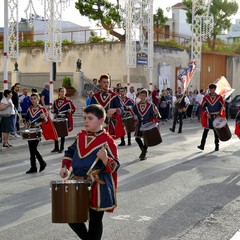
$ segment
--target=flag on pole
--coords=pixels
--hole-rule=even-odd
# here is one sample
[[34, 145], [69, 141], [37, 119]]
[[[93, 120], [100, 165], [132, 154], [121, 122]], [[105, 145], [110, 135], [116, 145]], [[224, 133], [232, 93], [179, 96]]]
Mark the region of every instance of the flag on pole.
[[216, 89], [216, 93], [222, 96], [224, 101], [225, 100], [236, 90], [234, 89], [232, 89], [229, 83], [225, 77], [223, 76], [221, 76], [221, 77], [217, 79], [214, 83], [215, 83], [217, 87]]
[[181, 82], [183, 86], [184, 90], [185, 93], [186, 91], [195, 72], [196, 68], [196, 62], [195, 60], [188, 62], [188, 67], [181, 73], [178, 75], [178, 78]]

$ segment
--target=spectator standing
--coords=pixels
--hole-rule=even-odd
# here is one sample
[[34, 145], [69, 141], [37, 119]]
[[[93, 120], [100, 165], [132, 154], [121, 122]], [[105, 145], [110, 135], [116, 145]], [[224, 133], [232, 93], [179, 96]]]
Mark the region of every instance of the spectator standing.
[[20, 88], [20, 84], [19, 83], [15, 83], [15, 85], [11, 88], [12, 92], [12, 98], [11, 98], [15, 108], [15, 112], [17, 113], [15, 120], [13, 135], [16, 137], [21, 137], [16, 132], [20, 130], [19, 119], [20, 121], [19, 117], [18, 112], [20, 112], [19, 96], [18, 96]]
[[86, 106], [89, 106], [91, 104], [91, 100], [93, 95], [93, 91], [89, 91], [88, 96], [86, 100]]
[[160, 101], [159, 93], [159, 89], [157, 85], [154, 85], [154, 90], [152, 92], [152, 104], [153, 102], [158, 109], [159, 109]]
[[202, 102], [205, 94], [203, 89], [201, 89], [199, 95], [198, 93], [197, 98], [198, 110], [197, 108], [198, 121], [200, 121], [200, 117], [201, 107]]
[[23, 120], [23, 122], [25, 121], [25, 117], [26, 117], [27, 110], [30, 106], [31, 105], [30, 96], [28, 96], [28, 90], [24, 88], [23, 90], [23, 94], [21, 95], [19, 95], [19, 100], [21, 112], [21, 116]]
[[192, 113], [192, 117], [195, 118], [197, 114], [198, 106], [199, 105], [197, 101], [198, 90], [196, 88], [193, 92], [193, 106]]
[[11, 107], [10, 116], [4, 117], [2, 117], [1, 126], [3, 145], [3, 147], [9, 148], [13, 146], [9, 143], [9, 137], [11, 132], [14, 132], [15, 125], [14, 127], [15, 121], [15, 114], [16, 114], [13, 102], [12, 101], [12, 92], [13, 91], [5, 89], [7, 90], [4, 90], [4, 97], [1, 101], [2, 104], [5, 104], [5, 108], [7, 105], [10, 109]]
[[128, 91], [126, 97], [132, 99], [135, 103], [136, 98], [136, 94], [133, 86], [131, 86], [129, 90], [129, 93]]
[[161, 95], [159, 109], [161, 117], [162, 120], [165, 121], [166, 121], [167, 117], [168, 117], [167, 106], [167, 101], [166, 94], [167, 96], [166, 90], [162, 90], [162, 94]]
[[192, 117], [193, 101], [193, 93], [194, 92], [190, 91], [189, 90], [188, 97], [190, 103], [187, 110], [187, 117], [190, 118]]
[[50, 95], [49, 91], [50, 85], [49, 83], [45, 83], [44, 88], [41, 93], [41, 102], [42, 106], [43, 106], [47, 109], [49, 108], [50, 100]]

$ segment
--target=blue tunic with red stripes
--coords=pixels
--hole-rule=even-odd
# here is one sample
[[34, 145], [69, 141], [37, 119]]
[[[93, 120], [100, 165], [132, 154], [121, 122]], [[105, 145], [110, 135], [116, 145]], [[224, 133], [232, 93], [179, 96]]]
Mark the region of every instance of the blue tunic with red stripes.
[[82, 130], [77, 136], [76, 140], [73, 145], [68, 148], [65, 152], [64, 158], [62, 162], [62, 167], [66, 166], [69, 170], [72, 165], [73, 172], [75, 176], [80, 176], [84, 177], [95, 160], [98, 152], [105, 144], [107, 149], [108, 162], [106, 167], [100, 159], [93, 169], [102, 169], [98, 176], [100, 180], [104, 181], [104, 184], [99, 184], [101, 183], [95, 181], [92, 186], [91, 190], [91, 194], [90, 207], [95, 210], [100, 211], [113, 211], [117, 206], [116, 191], [117, 193], [117, 171], [120, 165], [118, 159], [117, 148], [111, 136], [103, 130], [97, 133], [90, 133], [84, 130]]

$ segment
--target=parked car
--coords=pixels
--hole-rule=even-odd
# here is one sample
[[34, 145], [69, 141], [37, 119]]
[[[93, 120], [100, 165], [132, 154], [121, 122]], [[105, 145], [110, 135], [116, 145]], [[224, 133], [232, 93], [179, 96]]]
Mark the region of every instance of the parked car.
[[240, 95], [236, 95], [230, 103], [229, 106], [229, 114], [230, 118], [233, 118], [231, 119], [235, 118], [238, 111], [238, 107], [240, 106]]

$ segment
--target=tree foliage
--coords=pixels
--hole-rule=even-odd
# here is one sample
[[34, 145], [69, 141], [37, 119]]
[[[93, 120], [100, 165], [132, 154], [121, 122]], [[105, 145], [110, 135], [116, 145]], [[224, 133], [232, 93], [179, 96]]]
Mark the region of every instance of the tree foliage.
[[[117, 0], [115, 4], [113, 1], [107, 0], [78, 0], [75, 4], [75, 8], [79, 10], [79, 12], [81, 15], [86, 17], [90, 20], [97, 21], [99, 25], [100, 25], [105, 29], [112, 35], [116, 37], [121, 41], [125, 41], [125, 34], [121, 34], [115, 31], [114, 28], [119, 27], [123, 27], [123, 20], [120, 11], [119, 1]], [[159, 26], [164, 26], [164, 25], [168, 19], [167, 17], [164, 17], [163, 11], [160, 7], [154, 15], [154, 25]]]
[[[210, 8], [210, 12], [209, 14], [213, 16], [214, 21], [213, 34], [212, 33], [213, 40], [212, 45], [212, 49], [214, 49], [215, 44], [214, 44], [217, 38], [217, 35], [222, 34], [220, 33], [224, 30], [229, 30], [231, 26], [231, 17], [237, 13], [238, 9], [238, 3], [234, 0], [212, 0], [212, 2]], [[187, 7], [187, 14], [186, 12], [187, 21], [190, 25], [192, 22], [192, 0], [183, 0], [183, 4]], [[197, 15], [201, 15], [205, 12], [201, 10], [197, 13]], [[205, 1], [201, 0], [203, 5], [205, 4]]]
[[164, 16], [163, 10], [160, 8], [158, 8], [156, 14], [154, 14], [153, 19], [154, 25], [157, 26], [164, 27], [164, 26], [166, 23], [168, 19], [168, 18]]
[[122, 20], [118, 10], [119, 10], [119, 5], [117, 1], [116, 5], [108, 0], [78, 0], [75, 4], [76, 9], [78, 9], [81, 15], [87, 17], [91, 20], [96, 21], [105, 29], [112, 35], [116, 37], [121, 40], [125, 40], [125, 35], [119, 34], [118, 32], [114, 31], [114, 27], [119, 26], [120, 26]]

